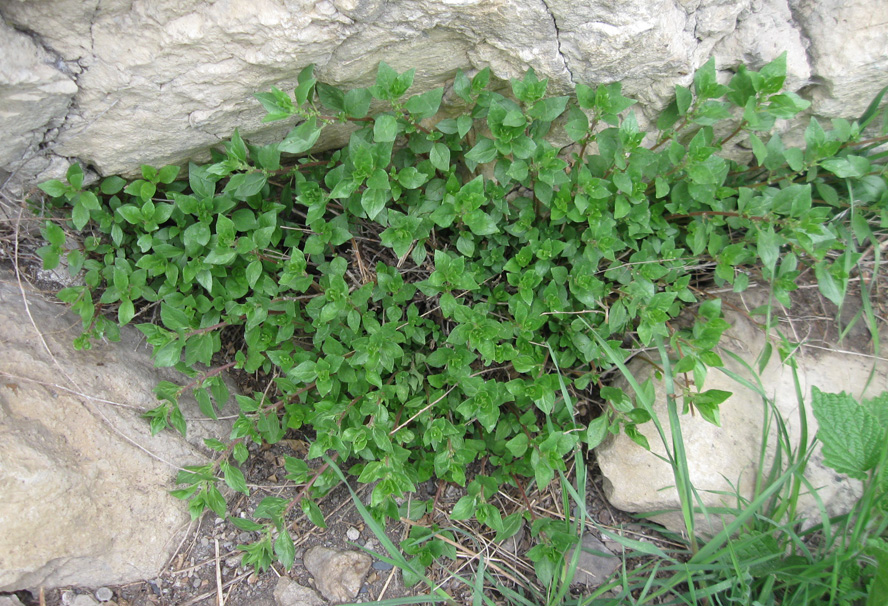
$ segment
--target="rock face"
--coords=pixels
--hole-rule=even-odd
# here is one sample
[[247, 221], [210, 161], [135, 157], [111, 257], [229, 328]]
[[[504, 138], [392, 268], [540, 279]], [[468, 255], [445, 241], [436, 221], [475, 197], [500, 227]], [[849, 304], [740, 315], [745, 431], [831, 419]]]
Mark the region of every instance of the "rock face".
[[306, 569], [312, 574], [319, 590], [324, 597], [334, 603], [340, 603], [353, 600], [360, 590], [364, 578], [369, 570], [371, 563], [371, 559], [369, 555], [355, 551], [340, 551], [316, 545], [307, 551], [303, 559]]
[[[80, 318], [30, 292], [27, 311], [13, 275], [0, 271], [0, 502], [0, 591], [79, 584], [90, 586], [113, 585], [156, 576], [176, 546], [175, 536], [188, 526], [187, 507], [169, 495], [178, 466], [206, 461], [200, 451], [173, 432], [163, 432], [153, 439], [139, 413], [156, 405], [152, 389], [160, 379], [179, 381], [179, 377], [155, 369], [135, 330], [123, 330], [121, 343], [98, 345], [89, 351], [75, 352], [70, 344], [80, 325]], [[197, 421], [189, 421], [189, 439], [196, 442], [211, 434]], [[186, 417], [199, 417], [193, 410], [183, 407]], [[216, 434], [223, 434], [226, 428], [216, 426]]]
[[[761, 397], [717, 370], [710, 370], [704, 388], [729, 391], [734, 394], [720, 406], [721, 427], [716, 427], [698, 416], [681, 415], [680, 420], [691, 479], [706, 506], [736, 506], [736, 498], [717, 493], [734, 494], [737, 488], [746, 499], [752, 499], [763, 432], [764, 411]], [[622, 510], [641, 513], [665, 510], [677, 511], [652, 518], [675, 532], [685, 531], [671, 467], [622, 434], [606, 441], [595, 452], [605, 480], [605, 493], [611, 504]], [[856, 398], [877, 396], [888, 386], [888, 364], [879, 361], [865, 394], [861, 394], [874, 364], [871, 358], [811, 350], [797, 356], [799, 381], [805, 397], [809, 440], [817, 433], [817, 422], [810, 409], [811, 388], [815, 386], [826, 392], [846, 391]], [[862, 494], [861, 483], [824, 466], [819, 445], [806, 467], [805, 475], [832, 516], [847, 513]], [[786, 422], [793, 448], [798, 443], [800, 432], [799, 411], [791, 368], [780, 365], [776, 351], [761, 376], [761, 382]], [[757, 356], [764, 345], [764, 335], [741, 315], [730, 312], [724, 315], [732, 327], [722, 339], [721, 347], [735, 353], [753, 367]], [[802, 490], [797, 517], [813, 524], [821, 521], [815, 499]], [[668, 436], [669, 426], [663, 383], [655, 379], [656, 397], [655, 409]], [[648, 440], [653, 452], [665, 457], [665, 450], [652, 422], [638, 427]], [[635, 360], [628, 367], [640, 384], [654, 371], [650, 364]], [[721, 528], [715, 515], [712, 527], [700, 515], [697, 523], [700, 533], [711, 534]], [[722, 355], [726, 368], [749, 379], [749, 373], [726, 355]], [[776, 431], [772, 422], [766, 471], [773, 459]], [[631, 397], [633, 391], [624, 384], [620, 385]]]
[[743, 60], [756, 68], [787, 50], [790, 89], [803, 91], [815, 101], [811, 111], [820, 116], [857, 116], [877, 91], [888, 83], [888, 0], [452, 0], [440, 3], [423, 0], [232, 0], [197, 4], [180, 0], [137, 1], [125, 0], [11, 0], [0, 4], [0, 45], [5, 65], [0, 68], [0, 133], [15, 142], [0, 152], [0, 172], [18, 171], [20, 178], [45, 177], [64, 169], [54, 156], [85, 162], [102, 174], [133, 174], [143, 162], [154, 165], [206, 158], [206, 149], [229, 137], [235, 127], [258, 143], [279, 135], [291, 125], [262, 125], [263, 112], [251, 94], [274, 86], [290, 90], [300, 69], [315, 62], [320, 79], [337, 86], [369, 85], [381, 59], [400, 70], [417, 68], [416, 92], [446, 83], [458, 68], [469, 70], [490, 66], [499, 79], [517, 76], [530, 67], [550, 80], [553, 91], [564, 90], [579, 82], [592, 84], [622, 81], [626, 93], [640, 100], [641, 119], [649, 119], [670, 100], [676, 83], [687, 84], [694, 70], [714, 55], [720, 68], [728, 71]]

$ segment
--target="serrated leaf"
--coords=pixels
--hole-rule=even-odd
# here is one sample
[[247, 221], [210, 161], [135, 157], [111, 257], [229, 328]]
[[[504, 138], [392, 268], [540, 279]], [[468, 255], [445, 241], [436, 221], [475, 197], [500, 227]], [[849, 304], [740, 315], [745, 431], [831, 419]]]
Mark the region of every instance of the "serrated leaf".
[[882, 442], [886, 437], [885, 429], [881, 427], [876, 418], [864, 407], [859, 404], [849, 395], [843, 392], [838, 394], [825, 393], [813, 386], [812, 391], [812, 410], [818, 422], [818, 437], [822, 443], [823, 463], [839, 472], [861, 480], [866, 479], [866, 472], [870, 470], [878, 463]]

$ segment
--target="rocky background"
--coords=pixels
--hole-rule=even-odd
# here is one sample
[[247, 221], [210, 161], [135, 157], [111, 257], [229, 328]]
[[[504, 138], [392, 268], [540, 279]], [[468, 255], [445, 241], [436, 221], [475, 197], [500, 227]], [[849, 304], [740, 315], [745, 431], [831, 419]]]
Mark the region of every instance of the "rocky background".
[[858, 116], [875, 93], [888, 82], [888, 0], [225, 0], [198, 3], [182, 0], [2, 0], [0, 6], [0, 130], [4, 143], [0, 152], [0, 181], [26, 183], [59, 175], [75, 159], [102, 175], [135, 173], [142, 163], [158, 166], [206, 158], [208, 149], [229, 137], [235, 128], [258, 143], [280, 135], [292, 125], [277, 123], [272, 132], [260, 121], [264, 113], [252, 94], [273, 87], [291, 89], [301, 68], [314, 62], [319, 80], [346, 87], [371, 84], [380, 59], [402, 71], [415, 66], [417, 92], [447, 83], [459, 68], [467, 71], [490, 66], [495, 76], [505, 80], [532, 68], [549, 79], [554, 90], [566, 90], [578, 82], [593, 84], [622, 81], [625, 93], [639, 100], [642, 118], [651, 118], [672, 98], [674, 84], [688, 84], [695, 69], [713, 55], [720, 69], [728, 72], [742, 61], [755, 68], [788, 51], [788, 87], [813, 101], [811, 111], [821, 117]]

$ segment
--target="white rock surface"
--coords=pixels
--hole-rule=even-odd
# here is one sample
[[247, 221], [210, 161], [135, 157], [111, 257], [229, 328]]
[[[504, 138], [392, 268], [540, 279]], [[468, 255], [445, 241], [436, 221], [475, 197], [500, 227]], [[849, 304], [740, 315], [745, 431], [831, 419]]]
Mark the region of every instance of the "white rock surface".
[[[189, 518], [185, 504], [170, 496], [177, 467], [207, 460], [195, 447], [168, 430], [152, 438], [141, 412], [156, 405], [152, 389], [161, 378], [181, 382], [180, 376], [156, 370], [134, 329], [124, 330], [120, 344], [99, 344], [89, 351], [75, 352], [70, 342], [79, 333], [80, 319], [56, 304], [49, 303], [32, 293], [28, 297], [29, 309], [40, 334], [30, 320], [13, 275], [0, 271], [0, 495], [0, 591], [75, 584], [85, 586], [115, 585], [156, 576], [178, 543], [173, 538], [187, 527]], [[189, 425], [189, 439], [197, 443], [214, 428], [216, 438], [228, 435], [223, 423], [204, 426], [193, 420]], [[196, 406], [183, 408], [186, 418], [198, 416]], [[44, 348], [43, 339], [53, 355], [52, 359]]]
[[[553, 91], [564, 91], [576, 83], [624, 82], [624, 90], [641, 101], [639, 108], [648, 121], [670, 100], [675, 83], [688, 84], [695, 69], [714, 54], [721, 69], [729, 70], [743, 60], [756, 68], [787, 50], [791, 89], [805, 87], [814, 100], [813, 112], [826, 117], [858, 113], [888, 80], [888, 0], [453, 0], [441, 3], [428, 0], [232, 0], [197, 4], [180, 0], [135, 1], [125, 0], [11, 0], [0, 4], [0, 15], [16, 32], [3, 25], [0, 48], [16, 65], [33, 66], [14, 79], [0, 69], [0, 99], [29, 94], [28, 124], [0, 119], [0, 132], [16, 142], [3, 150], [0, 171], [12, 172], [22, 156], [40, 152], [43, 162], [33, 159], [20, 171], [23, 178], [45, 170], [52, 153], [85, 162], [103, 174], [134, 173], [142, 163], [157, 165], [206, 158], [207, 148], [229, 137], [236, 126], [247, 137], [260, 142], [279, 136], [290, 124], [262, 125], [263, 111], [251, 94], [274, 86], [290, 90], [301, 68], [315, 62], [320, 79], [339, 86], [371, 84], [378, 62], [383, 59], [399, 70], [417, 68], [416, 93], [447, 82], [459, 67], [468, 70], [490, 66], [499, 79], [509, 79], [531, 67], [550, 80]], [[21, 32], [32, 32], [46, 50], [27, 40]]]
[[[716, 493], [734, 494], [736, 486], [747, 500], [752, 497], [763, 429], [763, 405], [760, 397], [713, 368], [709, 373], [703, 389], [722, 389], [735, 394], [720, 406], [721, 428], [710, 424], [699, 416], [681, 415], [680, 420], [691, 478], [706, 506], [736, 506], [736, 500]], [[626, 511], [645, 513], [661, 510], [676, 510], [653, 518], [675, 532], [685, 531], [671, 467], [621, 434], [608, 440], [595, 451], [605, 481], [605, 493], [612, 505]], [[813, 385], [826, 392], [846, 391], [857, 398], [878, 395], [888, 386], [888, 363], [878, 361], [873, 379], [864, 395], [860, 393], [874, 364], [871, 358], [809, 349], [797, 357], [801, 389], [805, 395], [809, 439], [813, 440], [818, 424], [810, 409], [810, 396]], [[830, 515], [839, 515], [850, 510], [861, 494], [861, 483], [824, 466], [819, 445], [808, 463], [805, 475], [818, 492]], [[800, 418], [791, 369], [781, 365], [776, 352], [760, 377], [766, 393], [775, 400], [795, 446], [800, 436]], [[738, 354], [751, 366], [764, 345], [764, 335], [742, 316], [729, 311], [724, 316], [733, 326], [722, 339], [723, 347]], [[798, 518], [808, 520], [810, 525], [821, 521], [812, 495], [803, 494], [799, 501]], [[656, 397], [655, 409], [668, 436], [670, 431], [663, 383], [655, 379]], [[665, 450], [652, 422], [638, 427], [648, 440], [653, 452], [665, 457]], [[637, 381], [642, 382], [652, 375], [652, 365], [635, 359], [629, 366]], [[706, 525], [702, 515], [696, 519], [700, 533], [709, 534], [720, 529], [717, 517], [713, 526]], [[741, 376], [750, 377], [742, 367], [727, 356], [721, 355], [727, 367]], [[774, 460], [774, 424], [769, 442], [768, 461]], [[631, 388], [621, 381], [620, 386], [632, 397]]]
[[0, 131], [4, 141], [0, 149], [0, 169], [10, 171], [17, 169], [25, 155], [33, 152], [43, 141], [46, 132], [62, 123], [78, 87], [72, 77], [64, 72], [65, 65], [36, 44], [32, 38], [14, 30], [0, 19], [0, 54], [4, 57], [0, 61]]

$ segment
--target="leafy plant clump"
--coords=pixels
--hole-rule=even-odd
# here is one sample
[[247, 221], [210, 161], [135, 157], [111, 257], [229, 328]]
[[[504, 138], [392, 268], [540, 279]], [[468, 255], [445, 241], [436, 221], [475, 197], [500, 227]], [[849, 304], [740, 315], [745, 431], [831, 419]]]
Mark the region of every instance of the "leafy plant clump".
[[[257, 95], [272, 121], [296, 117], [301, 121], [279, 144], [249, 146], [237, 132], [208, 165], [189, 164], [186, 180], [177, 167], [142, 167], [142, 179], [105, 178], [95, 189], [84, 188], [81, 168], [73, 165], [66, 179], [40, 185], [64, 216], [45, 222], [44, 265], [52, 268], [66, 254], [69, 270], [84, 282], [59, 293], [84, 319], [80, 349], [138, 319], [157, 366], [174, 366], [191, 379], [184, 387], [167, 381], [157, 385], [158, 407], [147, 413], [153, 433], [170, 426], [187, 432], [178, 398], [190, 391], [205, 415], [214, 418], [230, 396], [220, 373], [233, 366], [270, 377], [268, 390], [237, 396], [238, 416], [228, 443], [208, 439], [216, 461], [180, 473], [178, 497], [189, 499], [195, 517], [208, 508], [224, 517], [227, 507], [217, 487], [217, 474], [234, 490], [248, 492], [242, 471], [250, 442], [276, 443], [289, 429], [310, 428], [315, 436], [306, 458], [354, 463], [349, 470], [363, 483], [373, 483], [371, 509], [382, 518], [402, 516], [397, 499], [432, 477], [469, 488], [449, 517], [475, 519], [501, 539], [518, 531], [522, 514], [503, 517], [491, 500], [502, 485], [547, 487], [579, 443], [594, 448], [607, 434], [622, 431], [646, 447], [636, 425], [650, 420], [651, 412], [599, 378], [639, 348], [667, 342], [678, 355], [674, 371], [691, 374], [701, 387], [708, 367], [722, 362], [713, 350], [726, 326], [717, 299], [703, 302], [691, 329], [679, 329], [671, 320], [702, 302], [694, 281], [705, 265], [716, 284], [743, 291], [755, 275], [771, 283], [775, 298], [786, 305], [799, 271], [812, 266], [826, 297], [841, 302], [854, 261], [843, 222], [834, 218], [850, 207], [841, 189], [854, 182], [852, 238], [870, 238], [869, 219], [888, 220], [884, 174], [859, 136], [874, 112], [857, 123], [836, 119], [828, 132], [813, 118], [805, 131], [806, 150], [787, 147], [773, 129], [776, 119], [790, 119], [809, 104], [795, 94], [781, 92], [786, 70], [783, 56], [756, 72], [740, 66], [728, 85], [718, 84], [713, 60], [696, 72], [692, 89], [676, 86], [676, 97], [649, 134], [641, 131], [619, 84], [577, 87], [573, 96], [546, 97], [547, 83], [530, 71], [503, 94], [490, 90], [490, 72], [458, 73], [452, 87], [459, 115], [440, 118], [443, 88], [407, 97], [414, 70], [399, 74], [382, 62], [373, 87], [343, 91], [315, 80], [311, 66], [302, 72], [293, 97], [277, 89]], [[267, 496], [250, 520], [231, 518], [239, 528], [260, 532], [260, 541], [246, 547], [245, 561], [264, 568], [275, 556], [288, 567], [294, 556], [285, 518], [296, 505], [318, 525], [324, 520], [313, 500], [339, 481], [329, 464], [311, 469], [305, 459], [286, 457], [287, 478], [304, 486], [293, 500]], [[573, 540], [536, 519], [531, 528], [540, 543], [530, 552], [541, 578], [551, 578]], [[346, 123], [353, 127], [347, 147], [322, 156], [310, 153], [328, 125]], [[725, 394], [687, 389], [683, 402], [714, 423]], [[755, 162], [747, 168], [725, 158], [724, 148], [742, 135], [751, 147]], [[589, 400], [601, 392], [604, 414], [584, 426], [570, 402]], [[445, 542], [425, 541], [418, 526], [412, 537], [421, 564], [446, 551]], [[222, 331], [237, 326], [243, 342], [233, 359], [219, 363]], [[83, 245], [67, 251], [64, 226], [84, 231]], [[102, 314], [116, 309], [117, 323]]]

